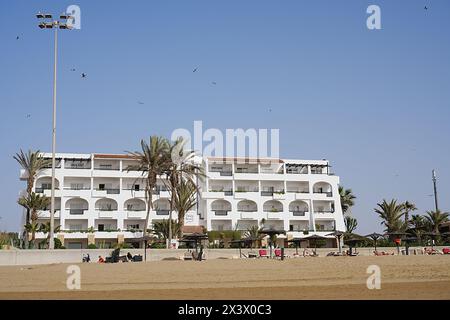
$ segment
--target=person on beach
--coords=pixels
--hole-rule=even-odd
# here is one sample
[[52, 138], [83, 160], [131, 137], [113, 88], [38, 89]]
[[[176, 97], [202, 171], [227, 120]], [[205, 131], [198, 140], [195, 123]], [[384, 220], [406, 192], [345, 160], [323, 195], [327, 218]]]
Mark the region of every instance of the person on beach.
[[105, 261], [102, 256], [99, 256], [98, 263], [105, 263]]

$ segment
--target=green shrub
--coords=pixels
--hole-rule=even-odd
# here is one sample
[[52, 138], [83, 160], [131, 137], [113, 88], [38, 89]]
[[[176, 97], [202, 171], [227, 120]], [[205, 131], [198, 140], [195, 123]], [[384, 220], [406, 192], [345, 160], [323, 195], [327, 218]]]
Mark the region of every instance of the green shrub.
[[89, 244], [87, 248], [88, 249], [97, 249], [97, 246], [94, 244]]

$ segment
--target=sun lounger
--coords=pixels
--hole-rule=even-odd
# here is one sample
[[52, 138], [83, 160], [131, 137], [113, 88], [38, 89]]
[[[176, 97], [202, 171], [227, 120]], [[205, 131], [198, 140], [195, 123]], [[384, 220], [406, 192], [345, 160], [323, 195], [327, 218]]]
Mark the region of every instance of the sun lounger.
[[183, 257], [184, 260], [193, 260], [193, 256], [192, 253], [188, 251], [187, 253], [186, 251]]
[[248, 258], [257, 258], [258, 254], [255, 252], [249, 252], [248, 254]]
[[265, 258], [269, 258], [268, 253], [267, 255], [267, 250], [263, 249], [260, 249], [259, 252], [259, 256], [260, 258], [264, 257]]
[[450, 254], [450, 248], [443, 248], [442, 250], [443, 254]]

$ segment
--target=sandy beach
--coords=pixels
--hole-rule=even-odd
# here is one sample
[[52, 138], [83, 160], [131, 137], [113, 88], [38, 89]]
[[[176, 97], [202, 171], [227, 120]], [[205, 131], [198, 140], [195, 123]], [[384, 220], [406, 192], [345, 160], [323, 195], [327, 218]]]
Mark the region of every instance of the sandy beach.
[[[284, 261], [262, 259], [252, 260], [217, 259], [199, 262], [195, 261], [162, 261], [143, 263], [91, 264], [79, 264], [81, 271], [81, 290], [68, 290], [66, 286], [68, 264], [0, 267], [0, 299], [441, 299], [450, 299], [450, 256], [403, 256], [363, 257], [327, 257], [288, 259]], [[367, 290], [366, 281], [369, 276], [366, 272], [369, 265], [378, 265], [381, 269], [381, 290]]]

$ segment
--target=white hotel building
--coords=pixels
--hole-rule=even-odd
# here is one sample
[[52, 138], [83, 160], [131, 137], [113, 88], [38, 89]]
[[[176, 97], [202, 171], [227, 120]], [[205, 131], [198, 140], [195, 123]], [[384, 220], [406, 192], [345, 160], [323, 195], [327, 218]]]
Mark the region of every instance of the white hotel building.
[[[208, 230], [244, 230], [253, 225], [261, 226], [264, 221], [264, 227], [285, 230], [289, 238], [305, 237], [312, 234], [326, 235], [334, 230], [345, 230], [338, 189], [339, 177], [329, 172], [329, 161], [266, 159], [241, 159], [206, 158], [201, 160], [207, 177], [200, 180], [200, 192], [198, 205], [185, 216], [185, 226], [203, 226]], [[128, 166], [134, 164], [136, 160], [126, 155], [104, 154], [78, 154], [58, 153], [57, 158], [55, 193], [56, 212], [55, 217], [55, 226], [60, 226], [60, 231], [57, 235], [66, 248], [85, 248], [90, 244], [107, 247], [123, 242], [139, 245], [136, 239], [142, 236], [146, 214], [146, 205], [144, 191], [144, 183], [140, 172], [127, 170]], [[165, 189], [163, 180], [159, 179], [158, 186], [153, 193], [153, 209], [150, 214], [149, 227], [156, 221], [169, 218], [169, 192]], [[38, 173], [33, 191], [50, 197], [51, 181], [51, 168], [47, 168]], [[39, 223], [49, 221], [49, 210], [40, 212]], [[44, 239], [46, 235], [38, 232], [36, 239]], [[330, 237], [328, 246], [335, 246], [334, 238]], [[22, 180], [27, 179], [23, 169], [20, 176]], [[45, 153], [44, 157], [50, 158], [51, 154]], [[173, 218], [177, 217], [177, 213], [173, 212]]]

